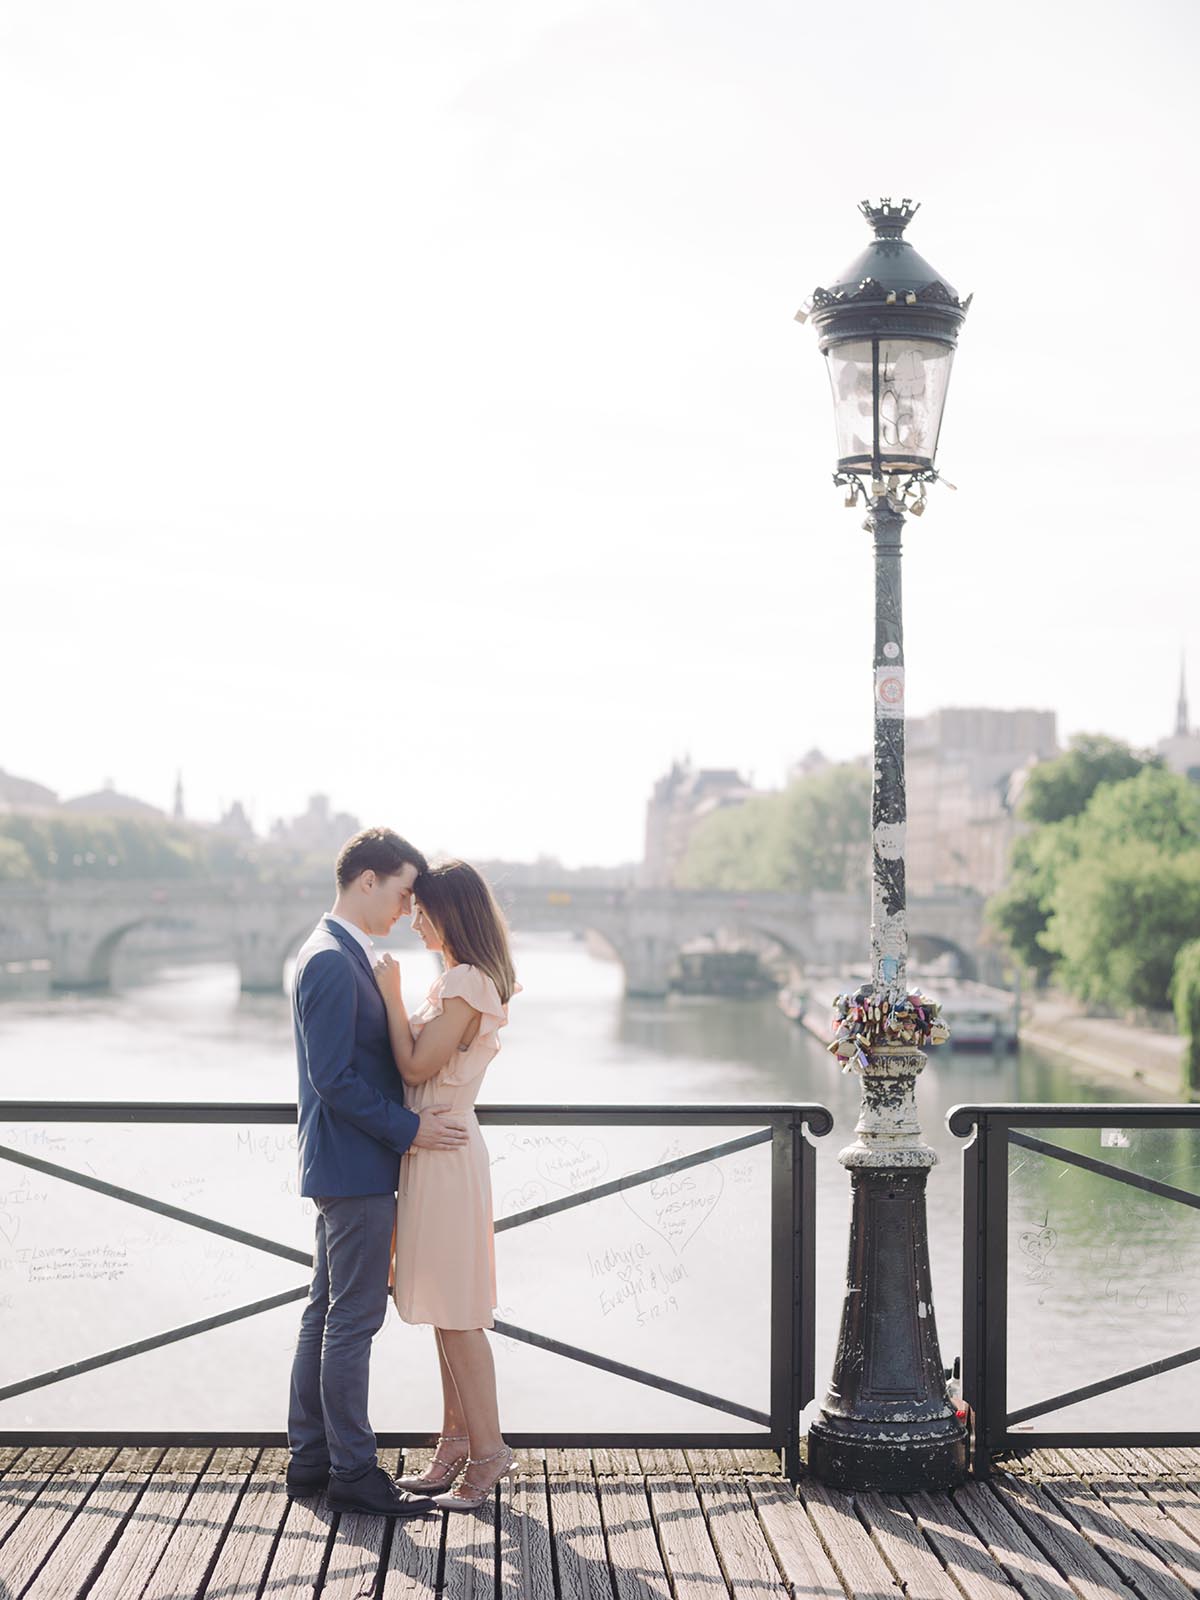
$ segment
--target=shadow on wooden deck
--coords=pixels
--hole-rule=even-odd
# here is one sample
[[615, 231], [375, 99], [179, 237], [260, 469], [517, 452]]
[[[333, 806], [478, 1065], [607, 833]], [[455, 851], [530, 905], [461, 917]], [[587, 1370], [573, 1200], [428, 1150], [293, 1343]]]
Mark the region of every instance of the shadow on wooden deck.
[[[714, 1600], [793, 1596], [801, 1600], [1190, 1600], [1200, 1591], [1200, 1450], [1043, 1450], [1000, 1464], [994, 1478], [949, 1494], [843, 1495], [806, 1479], [795, 1489], [780, 1476], [778, 1458], [762, 1451], [522, 1451], [520, 1475], [504, 1482], [490, 1511], [399, 1522], [333, 1511], [322, 1496], [290, 1500], [283, 1484], [284, 1452], [275, 1450], [0, 1448], [0, 1600], [300, 1600]], [[408, 1451], [405, 1470], [422, 1470], [429, 1451]], [[383, 1452], [384, 1466], [399, 1471], [400, 1451]]]

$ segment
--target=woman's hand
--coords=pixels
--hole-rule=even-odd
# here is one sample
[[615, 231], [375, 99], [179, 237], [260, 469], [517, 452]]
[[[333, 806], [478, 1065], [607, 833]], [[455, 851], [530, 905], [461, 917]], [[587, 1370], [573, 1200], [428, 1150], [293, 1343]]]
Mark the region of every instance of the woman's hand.
[[386, 1004], [402, 1005], [401, 971], [398, 963], [392, 955], [385, 953], [375, 965], [373, 970], [376, 980]]

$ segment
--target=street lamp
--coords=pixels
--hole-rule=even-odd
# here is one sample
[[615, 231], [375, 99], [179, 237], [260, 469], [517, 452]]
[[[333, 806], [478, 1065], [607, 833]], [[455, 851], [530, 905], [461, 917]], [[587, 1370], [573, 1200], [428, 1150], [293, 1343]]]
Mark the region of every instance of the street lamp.
[[863, 1079], [857, 1141], [838, 1156], [851, 1175], [852, 1207], [848, 1277], [834, 1372], [821, 1414], [809, 1432], [809, 1471], [827, 1483], [846, 1489], [911, 1490], [962, 1483], [966, 1473], [966, 1430], [947, 1391], [933, 1316], [925, 1206], [926, 1180], [938, 1157], [922, 1140], [915, 1105], [915, 1078], [927, 1062], [921, 1046], [948, 1036], [935, 1004], [908, 990], [905, 879], [904, 671], [900, 555], [905, 512], [924, 513], [927, 486], [936, 480], [936, 447], [957, 335], [968, 306], [902, 236], [916, 209], [908, 200], [860, 206], [876, 237], [830, 288], [818, 288], [798, 320], [811, 316], [831, 376], [838, 447], [836, 482], [847, 490], [846, 505], [865, 503], [875, 551], [874, 757], [872, 836], [872, 979], [852, 995], [839, 997], [833, 1052]]

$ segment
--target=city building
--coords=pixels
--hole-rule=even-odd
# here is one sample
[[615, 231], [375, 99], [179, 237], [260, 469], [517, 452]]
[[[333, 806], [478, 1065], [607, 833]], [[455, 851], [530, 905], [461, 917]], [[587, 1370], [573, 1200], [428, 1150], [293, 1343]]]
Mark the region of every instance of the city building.
[[48, 788], [31, 780], [21, 778], [0, 769], [0, 813], [11, 812], [37, 812], [56, 809], [59, 803], [57, 794]]
[[212, 825], [212, 832], [225, 837], [248, 843], [254, 841], [256, 836], [252, 825], [241, 801], [235, 801], [224, 813], [218, 822]]
[[673, 763], [669, 772], [657, 782], [647, 805], [644, 855], [640, 880], [644, 887], [670, 887], [683, 860], [693, 831], [702, 820], [717, 810], [742, 804], [755, 794], [753, 787], [735, 769], [695, 769], [687, 759]]
[[1185, 663], [1181, 660], [1179, 686], [1173, 735], [1158, 742], [1157, 753], [1161, 755], [1168, 769], [1187, 777], [1194, 782], [1200, 782], [1200, 727], [1193, 728], [1190, 724], [1186, 682]]
[[320, 852], [334, 855], [348, 839], [361, 829], [361, 823], [350, 813], [332, 812], [328, 795], [316, 794], [310, 797], [307, 810], [301, 815], [286, 823], [282, 818], [274, 823], [271, 833], [272, 841], [305, 854]]
[[71, 798], [61, 803], [61, 809], [68, 812], [87, 815], [120, 815], [162, 819], [166, 815], [162, 810], [135, 797], [117, 791], [112, 779], [106, 779], [102, 790]]
[[923, 894], [942, 888], [970, 888], [985, 896], [996, 892], [1006, 879], [1011, 845], [1017, 830], [1015, 807], [1029, 770], [1038, 762], [1058, 755], [1056, 713], [1029, 709], [946, 708], [906, 722], [907, 817], [906, 874], [909, 892]]

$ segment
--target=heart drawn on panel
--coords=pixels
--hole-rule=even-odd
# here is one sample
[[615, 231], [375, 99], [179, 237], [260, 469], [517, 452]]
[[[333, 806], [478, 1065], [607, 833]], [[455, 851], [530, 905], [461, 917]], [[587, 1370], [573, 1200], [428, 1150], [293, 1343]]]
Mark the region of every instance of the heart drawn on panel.
[[21, 1221], [20, 1216], [0, 1210], [0, 1239], [6, 1241], [10, 1248], [15, 1248], [17, 1237], [20, 1231]]
[[624, 1203], [644, 1223], [663, 1239], [676, 1255], [680, 1255], [717, 1206], [724, 1188], [724, 1176], [721, 1168], [711, 1162], [679, 1172], [670, 1174], [621, 1192]]
[[549, 1183], [572, 1192], [590, 1188], [602, 1181], [608, 1170], [609, 1163], [607, 1150], [600, 1140], [589, 1137], [581, 1140], [555, 1139], [552, 1147], [540, 1149], [535, 1166], [539, 1176]]

